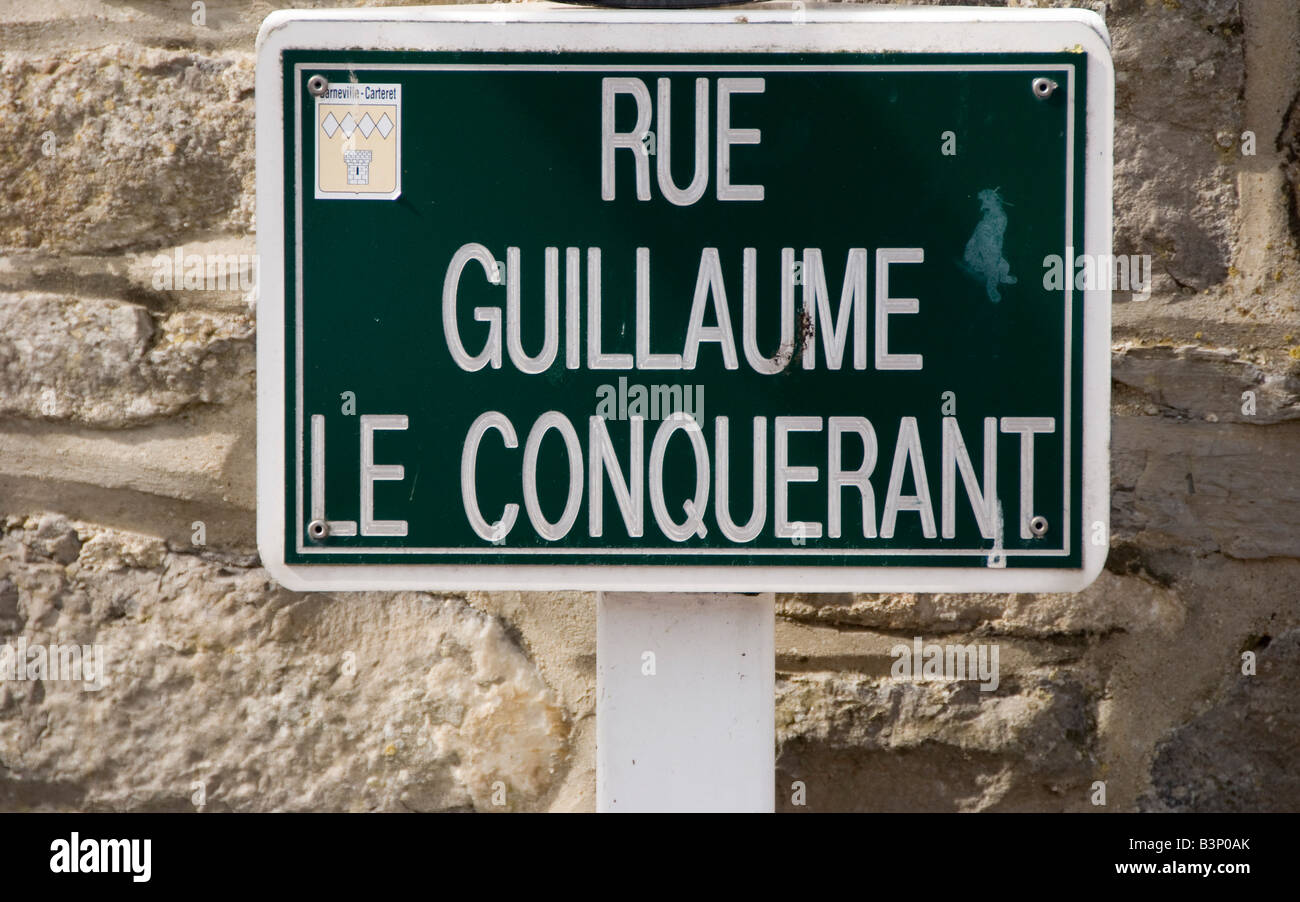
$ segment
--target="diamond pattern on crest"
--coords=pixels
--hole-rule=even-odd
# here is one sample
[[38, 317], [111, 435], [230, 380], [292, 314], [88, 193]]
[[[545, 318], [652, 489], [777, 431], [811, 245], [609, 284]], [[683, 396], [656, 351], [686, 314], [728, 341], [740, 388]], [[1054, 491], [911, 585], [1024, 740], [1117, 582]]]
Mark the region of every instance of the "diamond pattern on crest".
[[345, 137], [351, 137], [355, 131], [360, 131], [364, 137], [369, 138], [372, 133], [376, 131], [380, 134], [381, 138], [386, 138], [395, 130], [395, 124], [386, 112], [382, 114], [378, 122], [372, 119], [369, 113], [365, 113], [359, 123], [355, 121], [350, 112], [346, 114], [341, 122], [335, 117], [334, 112], [329, 112], [321, 124], [322, 130], [327, 138], [332, 138], [336, 132], [341, 130]]

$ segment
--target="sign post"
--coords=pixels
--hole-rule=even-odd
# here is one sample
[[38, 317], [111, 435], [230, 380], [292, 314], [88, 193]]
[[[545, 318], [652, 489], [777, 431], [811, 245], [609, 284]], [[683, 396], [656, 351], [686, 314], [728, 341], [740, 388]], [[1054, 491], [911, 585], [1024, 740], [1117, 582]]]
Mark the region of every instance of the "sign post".
[[[669, 720], [703, 763], [724, 754], [703, 718], [702, 685], [772, 686], [771, 603], [622, 595], [626, 593], [1079, 591], [1101, 571], [1108, 539], [1110, 215], [1113, 74], [1102, 20], [1079, 10], [818, 9], [799, 4], [739, 9], [618, 11], [536, 5], [275, 13], [264, 23], [258, 48], [259, 396], [259, 548], [268, 570], [289, 589], [571, 589], [600, 591], [601, 808], [691, 805], [663, 782], [679, 772]], [[686, 780], [701, 807], [771, 807], [771, 794], [736, 796], [751, 767], [734, 765], [735, 787], [721, 787], [702, 764]], [[754, 767], [771, 766], [770, 695], [766, 709], [736, 708], [733, 737], [767, 731]], [[736, 669], [726, 656], [753, 648], [762, 670]], [[633, 679], [644, 651], [658, 659], [656, 675]], [[634, 743], [647, 768], [622, 771]]]
[[602, 812], [646, 812], [773, 811], [774, 797], [774, 598], [772, 594], [610, 593], [597, 594], [597, 809]]

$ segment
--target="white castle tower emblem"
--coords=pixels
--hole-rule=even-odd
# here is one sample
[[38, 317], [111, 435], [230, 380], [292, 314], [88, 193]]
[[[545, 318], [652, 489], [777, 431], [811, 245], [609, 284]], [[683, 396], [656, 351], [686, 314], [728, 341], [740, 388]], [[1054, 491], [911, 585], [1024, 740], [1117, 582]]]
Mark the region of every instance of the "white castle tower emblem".
[[369, 168], [373, 153], [368, 150], [345, 150], [343, 154], [347, 170], [347, 180], [349, 185], [369, 185]]

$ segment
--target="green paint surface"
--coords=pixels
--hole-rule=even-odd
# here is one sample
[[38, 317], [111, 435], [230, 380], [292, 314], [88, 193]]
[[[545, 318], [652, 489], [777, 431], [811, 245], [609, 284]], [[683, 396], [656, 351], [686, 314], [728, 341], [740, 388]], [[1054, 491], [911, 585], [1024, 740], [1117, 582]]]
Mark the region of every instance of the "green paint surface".
[[[982, 536], [958, 475], [955, 538], [925, 537], [917, 512], [901, 511], [892, 539], [864, 538], [858, 492], [843, 490], [844, 535], [797, 541], [774, 536], [772, 435], [775, 416], [863, 416], [873, 423], [880, 451], [871, 479], [879, 527], [901, 417], [917, 419], [936, 522], [940, 519], [942, 394], [956, 393], [956, 416], [977, 474], [983, 479], [983, 417], [1055, 417], [1056, 431], [1035, 440], [1035, 511], [1051, 523], [1043, 538], [1019, 537], [1019, 436], [998, 437], [998, 479], [1009, 568], [1080, 567], [1082, 303], [1076, 292], [1068, 331], [1064, 293], [1043, 288], [1044, 256], [1065, 253], [1067, 196], [1073, 193], [1073, 241], [1082, 236], [1086, 56], [1079, 54], [899, 55], [815, 54], [463, 54], [286, 51], [286, 293], [278, 302], [286, 312], [286, 560], [291, 563], [788, 564], [815, 566], [982, 566], [994, 542]], [[581, 512], [565, 539], [540, 538], [527, 519], [521, 485], [523, 445], [536, 418], [554, 409], [572, 420], [584, 452], [601, 385], [617, 386], [621, 375], [631, 384], [703, 387], [703, 436], [712, 456], [716, 416], [730, 418], [732, 519], [747, 522], [751, 508], [751, 418], [768, 416], [766, 527], [752, 543], [729, 542], [715, 522], [712, 484], [701, 536], [671, 542], [657, 527], [646, 490], [644, 536], [630, 539], [607, 479], [602, 537], [589, 536], [585, 463]], [[441, 320], [443, 280], [454, 252], [469, 241], [485, 245], [502, 261], [511, 246], [520, 248], [524, 349], [541, 349], [545, 247], [559, 247], [561, 340], [556, 360], [546, 373], [526, 376], [511, 364], [465, 373], [449, 354]], [[851, 338], [840, 370], [829, 370], [818, 334], [816, 367], [760, 376], [745, 361], [741, 337], [743, 249], [757, 251], [758, 346], [770, 357], [780, 340], [781, 249], [821, 248], [832, 308], [837, 310], [849, 248], [867, 249], [867, 368], [853, 369]], [[651, 201], [636, 200], [631, 152], [616, 151], [617, 198], [601, 200], [600, 173], [601, 71], [524, 71], [512, 65], [613, 64], [635, 68], [612, 74], [642, 78], [654, 97], [657, 78], [672, 78], [673, 177], [683, 188], [693, 176], [694, 79], [710, 77], [709, 187], [698, 204], [676, 207], [660, 195], [651, 158]], [[401, 195], [397, 200], [313, 199], [314, 102], [305, 85], [318, 72], [334, 82], [402, 84]], [[636, 248], [651, 249], [652, 353], [681, 353], [703, 248], [718, 250], [740, 367], [727, 370], [717, 343], [704, 342], [694, 371], [593, 371], [586, 368], [586, 256], [587, 247], [602, 249], [604, 352], [634, 352]], [[334, 521], [359, 519], [360, 417], [342, 415], [340, 395], [355, 391], [358, 414], [405, 414], [410, 428], [377, 433], [375, 460], [405, 466], [404, 479], [375, 483], [375, 517], [407, 521], [405, 537], [307, 537], [311, 415], [326, 416], [327, 517]], [[763, 202], [721, 202], [714, 192], [715, 72], [655, 72], [663, 64], [753, 66], [727, 75], [765, 78], [765, 93], [732, 97], [732, 127], [762, 129], [761, 145], [732, 148], [732, 182], [765, 186]], [[495, 521], [507, 503], [519, 504], [518, 522], [500, 546], [478, 537], [466, 519], [460, 486], [462, 444], [472, 420], [491, 409], [511, 419], [520, 443], [512, 451], [490, 432], [479, 453], [477, 494], [486, 519]], [[890, 351], [924, 355], [921, 371], [878, 371], [873, 367], [876, 248], [924, 248], [925, 262], [891, 267], [890, 295], [920, 300], [919, 314], [890, 317]], [[790, 464], [818, 467], [821, 480], [789, 487], [789, 518], [826, 524], [826, 431], [791, 435]], [[967, 248], [989, 211], [980, 194], [992, 188], [1006, 221], [998, 257], [1017, 280], [972, 278]], [[474, 306], [506, 308], [506, 293], [471, 263], [461, 281], [457, 322], [471, 355], [481, 349], [488, 327], [471, 316]], [[564, 366], [564, 252], [583, 247], [582, 368]], [[557, 432], [541, 443], [537, 490], [547, 519], [558, 520], [568, 489], [568, 464]], [[696, 483], [690, 444], [682, 433], [668, 445], [663, 486], [676, 520]], [[379, 64], [500, 64], [500, 71], [373, 69]], [[1048, 101], [1034, 98], [1029, 82], [1042, 73], [1062, 86]], [[626, 470], [629, 424], [606, 423]], [[616, 125], [631, 130], [634, 103], [621, 96]], [[1067, 146], [1068, 85], [1075, 102], [1073, 147]], [[848, 440], [845, 465], [861, 462], [861, 443]], [[1015, 556], [1016, 549], [1067, 549], [1062, 555]], [[956, 156], [940, 153], [947, 131], [956, 133]], [[906, 71], [916, 65], [960, 65], [960, 70]], [[645, 439], [646, 464], [658, 422], [648, 421]], [[822, 66], [835, 71], [775, 70], [775, 66]], [[1006, 64], [1035, 64], [1034, 71], [996, 71]], [[1065, 423], [1070, 423], [1070, 473], [1066, 471]], [[292, 251], [301, 239], [301, 272]]]

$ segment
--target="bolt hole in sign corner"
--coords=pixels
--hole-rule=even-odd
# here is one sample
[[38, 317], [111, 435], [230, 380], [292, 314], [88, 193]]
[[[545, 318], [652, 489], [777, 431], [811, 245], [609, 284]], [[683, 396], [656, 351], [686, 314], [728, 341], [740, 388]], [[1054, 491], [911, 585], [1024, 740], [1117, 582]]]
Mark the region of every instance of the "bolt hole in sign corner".
[[1078, 266], [1110, 259], [1113, 74], [1106, 31], [1095, 14], [1066, 10], [811, 10], [624, 11], [507, 6], [275, 13], [262, 25], [257, 60], [258, 238], [262, 267], [258, 315], [258, 536], [264, 564], [290, 589], [529, 589], [747, 591], [1080, 591], [1100, 572], [1108, 544], [1109, 285]]

